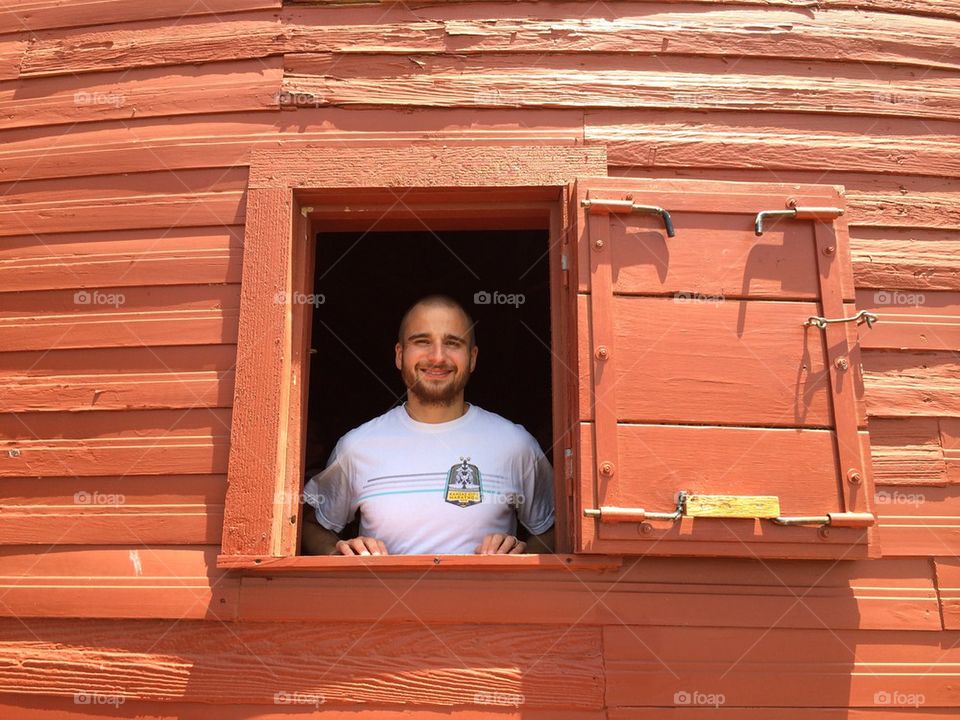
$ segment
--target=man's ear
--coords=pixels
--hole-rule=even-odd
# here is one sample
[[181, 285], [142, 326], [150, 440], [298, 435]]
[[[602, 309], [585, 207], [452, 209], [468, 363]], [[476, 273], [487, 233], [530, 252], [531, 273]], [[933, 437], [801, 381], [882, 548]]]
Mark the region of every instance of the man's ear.
[[471, 373], [475, 371], [478, 352], [478, 346], [474, 346], [471, 350], [470, 369]]
[[402, 345], [398, 342], [395, 346], [395, 365], [398, 370], [402, 370]]

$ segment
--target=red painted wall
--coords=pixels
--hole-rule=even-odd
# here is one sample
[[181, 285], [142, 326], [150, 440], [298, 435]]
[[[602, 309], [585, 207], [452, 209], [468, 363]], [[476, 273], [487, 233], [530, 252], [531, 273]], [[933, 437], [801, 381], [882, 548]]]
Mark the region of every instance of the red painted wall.
[[[894, 718], [921, 707], [929, 718], [953, 717], [960, 702], [956, 672], [960, 655], [960, 297], [960, 83], [960, 2], [923, 0], [682, 2], [295, 3], [283, 7], [270, 0], [67, 3], [39, 0], [0, 7], [0, 628], [0, 706], [7, 717], [176, 717], [269, 718], [321, 709], [331, 717], [701, 718], [800, 718]], [[603, 145], [612, 175], [845, 185], [858, 306], [885, 314], [863, 356], [883, 559], [847, 562], [627, 558], [621, 570], [488, 575], [409, 573], [246, 578], [216, 569], [226, 485], [248, 160], [251, 148], [412, 142]]]

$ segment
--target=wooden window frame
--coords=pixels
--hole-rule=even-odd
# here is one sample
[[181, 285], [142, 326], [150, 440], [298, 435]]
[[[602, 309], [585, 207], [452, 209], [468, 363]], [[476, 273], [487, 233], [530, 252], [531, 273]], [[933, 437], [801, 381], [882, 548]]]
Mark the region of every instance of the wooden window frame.
[[[606, 150], [601, 147], [531, 145], [521, 146], [494, 145], [355, 147], [332, 146], [252, 151], [247, 198], [235, 388], [222, 544], [217, 566], [241, 570], [302, 571], [373, 567], [396, 570], [436, 567], [467, 569], [555, 568], [577, 566], [603, 568], [617, 564], [616, 559], [568, 554], [571, 540], [567, 462], [560, 442], [553, 457], [557, 492], [558, 555], [492, 556], [389, 556], [373, 558], [298, 556], [309, 350], [309, 305], [275, 301], [278, 296], [311, 292], [313, 220], [323, 216], [323, 204], [346, 194], [372, 207], [387, 205], [396, 217], [411, 217], [406, 202], [396, 209], [395, 197], [408, 191], [420, 199], [442, 194], [443, 202], [414, 214], [440, 222], [457, 220], [481, 191], [519, 199], [519, 204], [549, 215], [552, 244], [563, 226], [566, 190], [578, 176], [606, 176]], [[557, 433], [568, 394], [557, 389], [554, 393], [554, 428]], [[551, 281], [552, 324], [562, 334], [557, 314], [560, 303], [558, 282]], [[551, 278], [560, 274], [559, 251], [551, 252]], [[555, 379], [561, 371], [562, 361], [555, 352], [553, 362]]]

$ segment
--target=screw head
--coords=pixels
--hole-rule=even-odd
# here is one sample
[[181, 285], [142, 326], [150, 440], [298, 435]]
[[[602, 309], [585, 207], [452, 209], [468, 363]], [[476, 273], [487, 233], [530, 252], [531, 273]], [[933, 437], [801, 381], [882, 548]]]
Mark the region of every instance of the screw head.
[[9, 457], [13, 458], [18, 457], [22, 454], [20, 450], [16, 448], [11, 448], [8, 452]]
[[600, 360], [606, 360], [609, 356], [609, 352], [606, 346], [602, 345], [597, 347], [595, 354], [596, 358]]
[[645, 522], [640, 525], [639, 529], [642, 534], [650, 534], [653, 530], [653, 526]]
[[824, 247], [823, 252], [824, 255], [832, 255], [835, 251], [836, 250], [835, 246], [829, 245], [831, 246], [828, 246]]
[[830, 529], [827, 527], [822, 527], [818, 529], [818, 536], [822, 539], [827, 539], [830, 534]]
[[602, 239], [597, 239], [594, 243], [594, 247], [598, 250], [600, 250], [604, 247], [605, 243]]
[[600, 474], [608, 477], [614, 475], [614, 467], [612, 463], [608, 461], [604, 461], [604, 462], [600, 464], [599, 469]]
[[855, 469], [850, 469], [847, 474], [849, 482], [854, 485], [859, 485], [862, 481], [862, 477], [860, 473]]
[[838, 369], [843, 370], [848, 369], [849, 365], [848, 359], [844, 357], [840, 357], [835, 360], [835, 365]]

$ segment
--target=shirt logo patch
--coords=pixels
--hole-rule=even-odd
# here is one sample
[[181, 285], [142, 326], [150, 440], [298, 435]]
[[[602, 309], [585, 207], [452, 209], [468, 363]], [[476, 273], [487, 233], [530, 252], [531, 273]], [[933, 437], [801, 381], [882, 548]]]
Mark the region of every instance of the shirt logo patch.
[[456, 505], [462, 508], [481, 503], [482, 499], [482, 483], [480, 471], [477, 466], [469, 463], [470, 457], [460, 457], [460, 463], [452, 466], [448, 472], [445, 491], [445, 502]]

